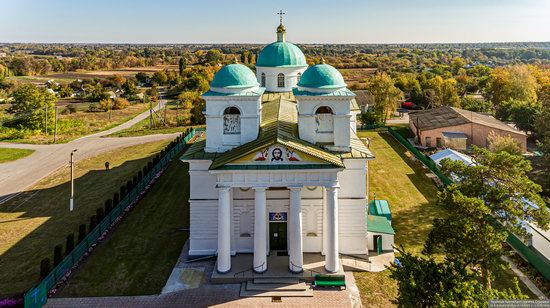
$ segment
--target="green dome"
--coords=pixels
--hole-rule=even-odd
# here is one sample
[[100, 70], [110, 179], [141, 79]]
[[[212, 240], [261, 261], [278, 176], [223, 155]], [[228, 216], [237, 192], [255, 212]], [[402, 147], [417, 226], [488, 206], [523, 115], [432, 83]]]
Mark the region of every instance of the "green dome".
[[322, 89], [329, 88], [342, 88], [347, 86], [342, 76], [338, 70], [331, 66], [327, 64], [318, 64], [308, 68], [302, 75], [298, 86], [308, 88], [318, 88]]
[[229, 64], [221, 68], [215, 75], [211, 84], [211, 87], [224, 88], [245, 88], [254, 87], [259, 85], [255, 75], [249, 68], [244, 65], [240, 64]]
[[277, 41], [266, 46], [260, 53], [257, 60], [256, 66], [263, 67], [300, 67], [307, 66], [306, 60], [304, 55], [300, 48], [293, 44], [288, 42], [282, 41]]

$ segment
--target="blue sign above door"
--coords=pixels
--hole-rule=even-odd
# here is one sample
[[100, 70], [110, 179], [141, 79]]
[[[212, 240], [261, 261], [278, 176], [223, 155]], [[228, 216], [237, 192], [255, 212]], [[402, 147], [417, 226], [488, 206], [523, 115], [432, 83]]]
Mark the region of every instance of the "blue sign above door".
[[285, 212], [270, 212], [269, 215], [269, 221], [272, 222], [286, 222], [287, 220], [287, 213]]

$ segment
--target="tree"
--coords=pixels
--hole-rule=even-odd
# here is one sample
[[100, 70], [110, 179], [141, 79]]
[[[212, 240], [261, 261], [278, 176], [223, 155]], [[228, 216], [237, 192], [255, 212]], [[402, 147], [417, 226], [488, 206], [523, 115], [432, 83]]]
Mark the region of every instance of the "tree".
[[135, 80], [131, 79], [127, 79], [124, 83], [122, 87], [123, 93], [123, 97], [129, 100], [136, 100], [138, 99], [137, 95], [139, 92]]
[[468, 271], [461, 263], [446, 259], [443, 263], [433, 258], [429, 258], [412, 255], [402, 249], [398, 249], [400, 254], [398, 263], [394, 263], [389, 269], [391, 278], [397, 281], [398, 287], [397, 307], [486, 307], [488, 301], [494, 299], [526, 299], [527, 297], [521, 294], [517, 280], [515, 282], [515, 289], [502, 291], [488, 289], [477, 280], [475, 275]]
[[460, 100], [457, 93], [457, 81], [452, 78], [444, 79], [440, 76], [436, 76], [426, 81], [428, 82], [426, 86], [428, 99], [431, 103], [432, 107], [435, 108], [443, 106], [451, 106], [458, 107], [460, 103]]
[[470, 97], [465, 97], [461, 99], [461, 103], [460, 104], [461, 108], [470, 111], [477, 112], [481, 112], [488, 113], [492, 112], [492, 103], [489, 101], [484, 101], [486, 100]]
[[463, 69], [466, 64], [466, 62], [463, 58], [459, 57], [457, 57], [453, 59], [451, 63], [451, 68], [454, 75], [458, 75], [460, 69]]
[[[429, 235], [424, 248], [425, 253], [444, 251], [449, 259], [474, 268], [480, 268], [486, 286], [490, 289], [492, 273], [502, 264], [500, 258], [509, 230], [517, 235], [525, 236], [524, 221], [530, 221], [547, 230], [550, 216], [540, 195], [541, 187], [530, 180], [526, 175], [531, 169], [529, 162], [520, 156], [510, 154], [504, 151], [495, 153], [473, 146], [475, 163], [468, 166], [459, 161], [443, 160], [442, 172], [456, 179], [456, 182], [438, 194], [438, 205], [446, 209], [449, 213], [447, 217], [434, 220], [434, 226]], [[534, 206], [525, 204], [525, 200], [529, 200]]]
[[547, 94], [542, 96], [541, 97], [541, 112], [537, 116], [535, 122], [535, 130], [538, 138], [537, 143], [538, 146], [543, 155], [542, 158], [540, 174], [542, 175], [542, 180], [547, 184], [542, 186], [545, 187], [545, 192], [548, 192], [550, 189], [550, 119], [550, 83], [546, 86], [542, 88], [548, 92], [543, 92]]
[[143, 72], [140, 72], [136, 74], [135, 77], [137, 81], [143, 84], [147, 84], [149, 80], [149, 78], [147, 74]]
[[516, 66], [499, 67], [495, 68], [491, 74], [489, 83], [487, 89], [487, 93], [491, 100], [498, 108], [503, 102], [511, 100], [510, 99], [528, 102], [537, 102], [537, 82], [535, 78], [531, 73], [526, 65], [514, 65]]
[[152, 87], [146, 90], [145, 94], [149, 97], [152, 102], [157, 102], [159, 97], [159, 91], [158, 91], [156, 86], [153, 85]]
[[203, 64], [207, 64], [214, 65], [220, 64], [223, 60], [223, 55], [221, 51], [216, 49], [210, 49], [212, 50], [208, 50], [204, 56], [203, 61], [202, 59]]
[[112, 109], [115, 110], [119, 110], [127, 108], [130, 104], [129, 104], [128, 100], [127, 100], [123, 98], [115, 98], [112, 105]]
[[503, 121], [512, 121], [516, 126], [519, 129], [526, 132], [534, 131], [536, 129], [534, 128], [537, 114], [540, 113], [542, 107], [540, 103], [536, 102], [521, 101], [515, 99], [511, 99], [506, 101], [501, 102], [497, 109], [496, 114], [497, 118]]
[[515, 155], [521, 155], [522, 153], [520, 145], [518, 141], [509, 135], [505, 136], [502, 136], [492, 131], [488, 136], [489, 150], [494, 153], [498, 153], [504, 151], [510, 154]]
[[152, 80], [159, 85], [164, 85], [167, 83], [168, 79], [166, 72], [162, 71], [158, 71], [154, 73], [152, 77]]
[[37, 129], [45, 129], [46, 113], [47, 108], [48, 127], [54, 124], [55, 106], [57, 98], [54, 94], [49, 92], [44, 88], [39, 88], [32, 84], [26, 84], [19, 87], [13, 94], [14, 99], [11, 107], [10, 112], [16, 113], [17, 120], [14, 122], [17, 127], [36, 130]]
[[366, 79], [367, 85], [367, 89], [374, 97], [374, 112], [376, 112], [385, 123], [387, 118], [390, 113], [395, 111], [399, 102], [403, 99], [403, 92], [398, 88], [394, 86], [394, 82], [388, 74], [380, 73]]
[[180, 111], [179, 118], [175, 120], [178, 122], [178, 126], [181, 122], [182, 125], [186, 125], [190, 124], [192, 115], [193, 107], [193, 102], [196, 98], [196, 94], [192, 92], [182, 92], [178, 97], [178, 108], [181, 108], [181, 113]]
[[184, 57], [180, 57], [178, 64], [179, 72], [180, 76], [183, 76], [184, 72], [185, 69], [187, 65], [186, 60]]

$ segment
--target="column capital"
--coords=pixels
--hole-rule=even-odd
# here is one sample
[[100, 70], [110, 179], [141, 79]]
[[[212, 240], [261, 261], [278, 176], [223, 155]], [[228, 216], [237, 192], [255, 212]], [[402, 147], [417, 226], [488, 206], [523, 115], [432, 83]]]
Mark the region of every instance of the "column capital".
[[216, 187], [219, 191], [226, 192], [224, 191], [228, 191], [232, 188], [229, 186], [218, 186], [218, 184]]
[[326, 185], [325, 184], [325, 188], [328, 190], [332, 190], [340, 188], [339, 182], [337, 181], [335, 181], [330, 183]]
[[291, 185], [287, 186], [288, 189], [292, 191], [297, 191], [302, 189], [303, 187], [303, 185]]
[[252, 188], [256, 191], [266, 191], [268, 187], [266, 186], [253, 186]]

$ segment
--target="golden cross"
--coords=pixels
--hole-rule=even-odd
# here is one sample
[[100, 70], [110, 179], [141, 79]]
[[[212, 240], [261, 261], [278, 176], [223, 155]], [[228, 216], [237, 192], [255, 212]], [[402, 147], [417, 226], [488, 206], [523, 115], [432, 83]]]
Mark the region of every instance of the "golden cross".
[[285, 15], [285, 14], [281, 9], [280, 12], [276, 13], [276, 14], [280, 16], [280, 23], [282, 26], [283, 15]]

